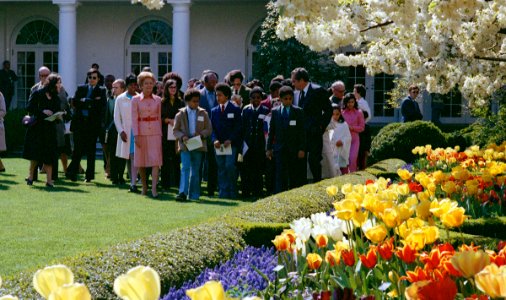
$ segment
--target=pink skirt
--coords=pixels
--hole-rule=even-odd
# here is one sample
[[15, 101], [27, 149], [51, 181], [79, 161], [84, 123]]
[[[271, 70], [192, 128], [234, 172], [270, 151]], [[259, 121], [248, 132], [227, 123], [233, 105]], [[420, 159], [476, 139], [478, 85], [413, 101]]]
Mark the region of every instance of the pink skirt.
[[148, 136], [135, 136], [134, 162], [134, 167], [160, 167], [162, 164], [162, 137], [157, 135], [152, 135]]

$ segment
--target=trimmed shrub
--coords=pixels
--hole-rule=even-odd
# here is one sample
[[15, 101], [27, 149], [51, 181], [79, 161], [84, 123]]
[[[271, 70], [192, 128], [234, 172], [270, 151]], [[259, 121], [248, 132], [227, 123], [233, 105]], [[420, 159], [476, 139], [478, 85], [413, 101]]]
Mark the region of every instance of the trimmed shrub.
[[393, 123], [384, 127], [373, 140], [371, 146], [371, 161], [378, 161], [393, 158], [398, 158], [408, 162], [413, 162], [417, 157], [411, 153], [412, 149], [417, 146], [429, 144], [434, 148], [441, 147], [446, 147], [447, 143], [444, 135], [440, 129], [430, 122], [422, 121], [417, 121], [406, 123]]
[[402, 167], [406, 164], [403, 160], [397, 159], [388, 159], [383, 161], [382, 161], [371, 166], [365, 169], [366, 172], [373, 175], [378, 178], [382, 177], [391, 179], [392, 181], [400, 179], [397, 173], [398, 169]]
[[506, 224], [506, 217], [499, 217], [497, 218], [487, 218], [471, 219], [466, 221], [460, 228], [462, 232], [470, 234], [477, 235], [499, 239], [503, 239], [506, 240], [506, 230], [505, 232]]

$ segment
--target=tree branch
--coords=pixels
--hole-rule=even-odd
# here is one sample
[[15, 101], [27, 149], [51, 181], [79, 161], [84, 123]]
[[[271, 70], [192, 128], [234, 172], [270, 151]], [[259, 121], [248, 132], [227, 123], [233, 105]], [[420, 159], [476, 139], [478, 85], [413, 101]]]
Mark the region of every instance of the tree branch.
[[375, 25], [362, 30], [359, 32], [365, 32], [369, 30], [385, 26], [395, 23], [392, 21], [386, 21], [386, 22]]
[[477, 59], [491, 61], [502, 62], [506, 62], [506, 58], [492, 57], [488, 57], [474, 56], [475, 59]]

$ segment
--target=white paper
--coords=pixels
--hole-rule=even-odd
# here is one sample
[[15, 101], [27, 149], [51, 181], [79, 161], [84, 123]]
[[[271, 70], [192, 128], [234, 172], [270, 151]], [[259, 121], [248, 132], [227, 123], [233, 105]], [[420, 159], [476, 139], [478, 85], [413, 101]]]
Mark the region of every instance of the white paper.
[[231, 145], [230, 145], [226, 147], [223, 145], [222, 144], [220, 148], [215, 148], [216, 152], [216, 155], [232, 155], [232, 149]]
[[234, 118], [234, 113], [228, 113], [227, 116], [227, 118], [232, 119]]
[[203, 145], [200, 135], [198, 135], [194, 137], [187, 140], [185, 143], [186, 146], [189, 151], [193, 151], [194, 150], [202, 147]]
[[50, 121], [55, 121], [60, 116], [64, 115], [65, 112], [61, 111], [55, 113], [50, 116], [46, 117], [45, 120]]
[[244, 140], [243, 143], [242, 156], [246, 156], [245, 155], [247, 152], [249, 148], [246, 142]]
[[71, 133], [70, 129], [71, 123], [71, 121], [67, 122], [65, 124], [65, 134], [69, 134]]
[[296, 120], [291, 120], [289, 123], [290, 126], [296, 126]]
[[173, 130], [174, 127], [170, 124], [168, 124], [167, 135], [167, 140], [176, 140], [176, 136], [175, 138]]
[[264, 115], [266, 114], [259, 114], [258, 117], [258, 119], [260, 119], [264, 120], [266, 116]]

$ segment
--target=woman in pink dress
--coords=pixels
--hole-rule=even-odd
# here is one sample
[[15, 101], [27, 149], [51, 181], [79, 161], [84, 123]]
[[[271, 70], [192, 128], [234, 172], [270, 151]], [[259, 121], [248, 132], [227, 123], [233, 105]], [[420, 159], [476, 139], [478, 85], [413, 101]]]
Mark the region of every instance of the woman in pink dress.
[[146, 168], [152, 166], [152, 198], [158, 198], [157, 188], [159, 169], [162, 164], [162, 146], [161, 141], [162, 131], [160, 118], [161, 114], [161, 98], [153, 94], [153, 89], [156, 82], [154, 75], [150, 72], [141, 72], [138, 76], [138, 86], [142, 89], [142, 93], [132, 98], [132, 128], [134, 136], [135, 145], [134, 156], [134, 165], [139, 168], [142, 182], [142, 194], [146, 195], [147, 191]]
[[347, 93], [343, 99], [343, 105], [344, 109], [342, 115], [349, 127], [350, 132], [352, 137], [349, 158], [349, 171], [354, 173], [357, 169], [357, 161], [359, 149], [360, 141], [359, 137], [359, 133], [363, 131], [365, 127], [365, 122], [364, 117], [362, 111], [358, 108], [358, 104], [355, 97], [352, 93]]

